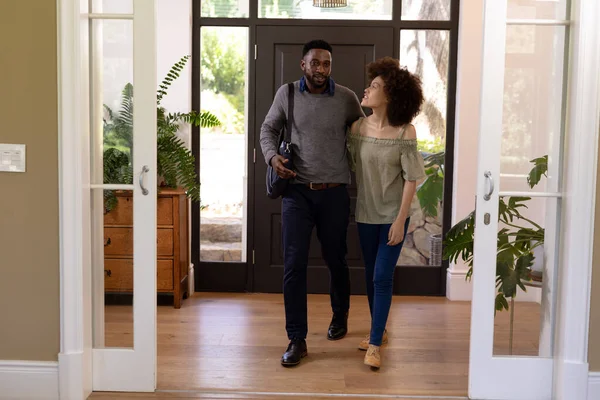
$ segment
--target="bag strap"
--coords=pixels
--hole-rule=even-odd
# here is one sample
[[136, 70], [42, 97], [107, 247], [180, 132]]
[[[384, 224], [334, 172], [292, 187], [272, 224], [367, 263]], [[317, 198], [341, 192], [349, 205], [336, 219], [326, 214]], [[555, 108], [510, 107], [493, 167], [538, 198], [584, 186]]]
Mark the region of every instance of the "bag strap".
[[291, 138], [292, 128], [294, 120], [293, 114], [294, 104], [294, 94], [295, 88], [293, 82], [288, 83], [288, 103], [287, 124], [284, 136], [284, 141], [291, 144]]

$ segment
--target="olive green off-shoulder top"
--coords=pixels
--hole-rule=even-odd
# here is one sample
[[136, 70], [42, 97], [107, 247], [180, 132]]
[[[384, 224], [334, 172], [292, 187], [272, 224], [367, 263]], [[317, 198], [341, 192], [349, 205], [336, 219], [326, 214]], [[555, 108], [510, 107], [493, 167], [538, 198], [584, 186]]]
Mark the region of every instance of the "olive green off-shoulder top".
[[423, 158], [417, 149], [417, 139], [403, 139], [406, 126], [399, 128], [398, 137], [393, 139], [381, 138], [360, 134], [360, 126], [365, 118], [360, 118], [348, 131], [347, 145], [351, 170], [355, 171], [358, 189], [358, 195], [355, 216], [357, 222], [371, 224], [390, 224], [395, 221], [400, 209], [405, 181], [415, 181], [425, 177], [424, 164]]

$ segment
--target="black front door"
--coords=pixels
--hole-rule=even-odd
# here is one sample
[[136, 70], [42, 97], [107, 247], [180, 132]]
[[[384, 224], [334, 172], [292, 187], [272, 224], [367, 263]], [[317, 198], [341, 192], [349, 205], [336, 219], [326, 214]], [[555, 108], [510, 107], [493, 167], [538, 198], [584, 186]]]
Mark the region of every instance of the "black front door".
[[[361, 98], [363, 90], [368, 84], [366, 73], [366, 64], [380, 57], [393, 55], [394, 31], [392, 27], [383, 27], [354, 29], [342, 27], [288, 27], [258, 26], [256, 38], [257, 48], [256, 73], [256, 107], [255, 146], [257, 154], [254, 169], [255, 174], [254, 225], [254, 246], [255, 254], [253, 270], [253, 292], [282, 292], [283, 256], [281, 237], [281, 200], [270, 200], [266, 195], [264, 178], [266, 170], [259, 144], [260, 127], [271, 105], [275, 93], [282, 84], [300, 79], [302, 73], [299, 66], [304, 43], [314, 39], [322, 39], [328, 41], [333, 48], [332, 76], [336, 82], [350, 88]], [[364, 275], [357, 230], [354, 220], [354, 209], [356, 202], [356, 187], [354, 182], [349, 188], [352, 201], [351, 206], [352, 213], [348, 234], [348, 262], [351, 270], [352, 294], [365, 294]], [[321, 257], [321, 251], [315, 229], [312, 239], [309, 258], [308, 275], [308, 293], [329, 293], [329, 275], [327, 267]]]

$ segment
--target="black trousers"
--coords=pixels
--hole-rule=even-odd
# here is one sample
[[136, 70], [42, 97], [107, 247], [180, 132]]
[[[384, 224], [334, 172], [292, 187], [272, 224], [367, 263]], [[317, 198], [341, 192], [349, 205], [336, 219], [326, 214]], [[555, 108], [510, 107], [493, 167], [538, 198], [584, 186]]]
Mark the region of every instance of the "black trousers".
[[330, 274], [330, 294], [332, 311], [336, 314], [344, 314], [349, 311], [350, 299], [350, 277], [346, 259], [347, 251], [347, 234], [350, 212], [350, 200], [346, 185], [315, 191], [302, 184], [289, 185], [282, 202], [282, 224], [284, 255], [284, 277], [283, 286], [286, 320], [286, 329], [289, 339], [305, 339], [308, 331], [307, 314], [307, 271], [310, 242], [313, 229], [316, 225], [318, 239], [321, 244], [323, 258], [328, 266]]

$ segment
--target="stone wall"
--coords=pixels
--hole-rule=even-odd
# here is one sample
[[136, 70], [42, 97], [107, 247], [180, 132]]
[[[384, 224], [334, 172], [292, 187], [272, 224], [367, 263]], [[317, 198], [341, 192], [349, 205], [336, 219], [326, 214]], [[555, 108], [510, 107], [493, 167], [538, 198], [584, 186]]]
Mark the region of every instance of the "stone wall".
[[408, 266], [424, 266], [428, 265], [430, 256], [430, 235], [442, 233], [442, 219], [441, 208], [438, 209], [438, 216], [434, 218], [426, 217], [423, 213], [416, 195], [415, 194], [411, 207], [410, 215], [411, 219], [406, 239], [399, 259], [397, 265]]

